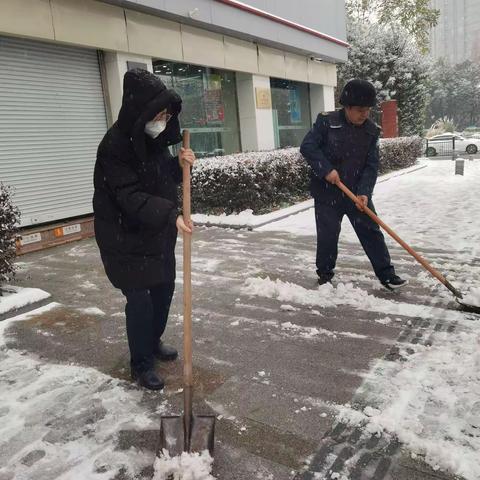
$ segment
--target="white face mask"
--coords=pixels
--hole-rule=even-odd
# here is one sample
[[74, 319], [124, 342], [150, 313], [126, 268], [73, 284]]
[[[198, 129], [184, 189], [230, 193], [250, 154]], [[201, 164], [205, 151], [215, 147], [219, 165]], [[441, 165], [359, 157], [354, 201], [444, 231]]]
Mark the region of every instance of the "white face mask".
[[165, 120], [155, 121], [153, 120], [146, 123], [145, 126], [144, 132], [152, 138], [154, 139], [156, 138], [166, 129], [167, 123]]

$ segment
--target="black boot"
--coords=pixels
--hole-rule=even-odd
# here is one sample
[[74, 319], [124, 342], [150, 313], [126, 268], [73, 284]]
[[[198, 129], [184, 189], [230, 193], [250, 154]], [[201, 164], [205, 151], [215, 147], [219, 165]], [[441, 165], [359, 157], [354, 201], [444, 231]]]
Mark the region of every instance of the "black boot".
[[139, 371], [133, 368], [132, 367], [131, 374], [132, 380], [136, 381], [139, 385], [151, 390], [160, 390], [164, 388], [164, 382], [162, 378], [158, 376], [154, 369], [150, 369], [142, 371]]
[[386, 280], [382, 281], [381, 282], [384, 287], [389, 290], [392, 291], [402, 287], [408, 283], [409, 282], [401, 278], [397, 275], [393, 275], [392, 277]]
[[159, 360], [164, 361], [171, 361], [176, 360], [178, 356], [178, 352], [174, 347], [166, 345], [166, 344], [161, 341], [160, 340], [157, 348], [156, 348], [154, 352], [154, 356]]
[[327, 273], [329, 274], [325, 274], [321, 273], [323, 274], [318, 274], [318, 283], [319, 285], [323, 285], [327, 283], [332, 283], [333, 274]]

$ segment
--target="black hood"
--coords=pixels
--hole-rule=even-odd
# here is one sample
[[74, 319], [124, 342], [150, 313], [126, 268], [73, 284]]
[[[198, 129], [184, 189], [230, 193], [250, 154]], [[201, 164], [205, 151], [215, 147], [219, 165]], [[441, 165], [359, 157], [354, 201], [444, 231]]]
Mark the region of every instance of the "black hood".
[[[182, 140], [178, 116], [181, 110], [182, 98], [173, 90], [167, 89], [164, 83], [155, 75], [145, 70], [135, 69], [127, 72], [124, 77], [122, 105], [118, 118], [118, 127], [131, 137], [135, 149], [140, 158], [145, 158], [146, 150], [146, 135], [144, 131], [146, 123], [151, 120], [161, 111], [166, 109], [173, 117], [168, 121], [166, 129], [153, 141], [156, 145], [169, 146], [178, 143]], [[152, 139], [148, 138], [149, 144]]]

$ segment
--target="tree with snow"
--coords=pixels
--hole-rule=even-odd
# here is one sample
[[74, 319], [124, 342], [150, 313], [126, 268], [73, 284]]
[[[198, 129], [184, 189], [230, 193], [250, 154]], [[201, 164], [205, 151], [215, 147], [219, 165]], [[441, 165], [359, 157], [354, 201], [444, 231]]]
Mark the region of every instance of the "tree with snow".
[[348, 16], [352, 21], [365, 23], [369, 22], [373, 19], [380, 24], [388, 26], [398, 27], [399, 26], [406, 30], [410, 36], [414, 38], [422, 53], [428, 52], [430, 30], [437, 25], [440, 11], [431, 7], [430, 0], [346, 0], [346, 7]]
[[16, 247], [15, 242], [17, 231], [17, 226], [19, 222], [19, 210], [13, 204], [11, 198], [11, 189], [0, 183], [0, 296], [2, 283], [9, 281], [14, 276], [15, 270], [14, 260], [16, 255]]
[[406, 30], [401, 27], [386, 26], [379, 23], [370, 24], [359, 22], [350, 22], [349, 27], [348, 39], [350, 46], [347, 62], [339, 67], [339, 90], [350, 80], [354, 78], [361, 78], [372, 82], [377, 89], [379, 102], [394, 99], [398, 101], [399, 127], [400, 135], [408, 136], [423, 133], [428, 94], [430, 61], [421, 52], [413, 39]]
[[439, 119], [447, 117], [452, 120], [458, 130], [462, 130], [468, 127], [480, 124], [480, 65], [474, 62], [468, 61], [455, 65], [451, 65], [445, 59], [441, 59], [436, 62], [432, 71], [430, 88], [429, 90], [430, 100], [427, 125], [430, 125]]

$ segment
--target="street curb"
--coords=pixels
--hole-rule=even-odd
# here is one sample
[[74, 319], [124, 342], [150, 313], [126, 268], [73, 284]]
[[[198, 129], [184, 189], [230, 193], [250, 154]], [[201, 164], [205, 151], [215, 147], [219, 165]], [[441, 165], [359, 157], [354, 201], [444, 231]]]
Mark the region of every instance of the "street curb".
[[[293, 206], [288, 207], [278, 211], [279, 215], [271, 219], [252, 224], [232, 224], [209, 222], [195, 222], [195, 226], [214, 227], [228, 229], [253, 231], [255, 229], [270, 224], [313, 208], [313, 199], [297, 204], [299, 206], [307, 202], [310, 204], [295, 210], [283, 213], [279, 213], [288, 209], [292, 209]], [[377, 183], [382, 183], [397, 177], [412, 173], [425, 168], [429, 166], [426, 164], [424, 165], [419, 165], [411, 167], [395, 172], [388, 173], [378, 180]]]
[[44, 306], [52, 302], [52, 297], [50, 297], [40, 300], [31, 303], [22, 307], [16, 309], [12, 309], [4, 313], [0, 314], [0, 322], [4, 321], [16, 316], [25, 314]]

